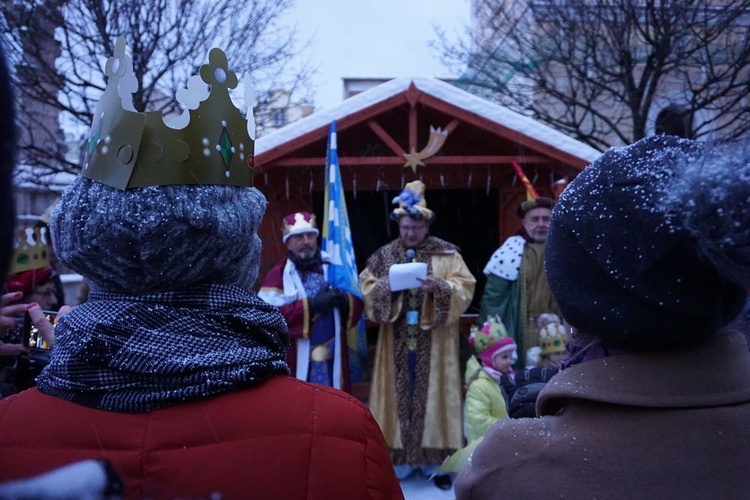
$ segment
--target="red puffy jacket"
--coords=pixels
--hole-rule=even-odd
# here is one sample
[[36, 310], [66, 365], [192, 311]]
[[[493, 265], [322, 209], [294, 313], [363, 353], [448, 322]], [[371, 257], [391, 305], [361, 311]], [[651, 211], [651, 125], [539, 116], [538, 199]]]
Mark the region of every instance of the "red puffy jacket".
[[367, 408], [345, 393], [283, 376], [276, 376], [257, 387], [222, 396], [188, 402], [171, 408], [140, 414], [119, 413], [87, 408], [31, 389], [0, 401], [0, 482], [32, 476], [84, 459], [108, 459], [124, 481], [126, 498], [208, 498], [213, 495], [222, 499], [241, 498], [325, 499], [403, 498], [381, 431]]

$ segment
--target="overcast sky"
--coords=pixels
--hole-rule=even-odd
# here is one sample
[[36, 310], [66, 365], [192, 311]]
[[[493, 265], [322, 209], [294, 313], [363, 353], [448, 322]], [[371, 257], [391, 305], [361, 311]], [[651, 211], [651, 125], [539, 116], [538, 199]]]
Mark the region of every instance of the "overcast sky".
[[326, 108], [341, 102], [343, 93], [342, 78], [394, 77], [416, 76], [454, 77], [442, 63], [436, 50], [428, 45], [436, 39], [434, 24], [443, 27], [452, 38], [463, 32], [469, 20], [470, 0], [297, 0], [297, 5], [289, 17], [291, 23], [296, 23], [301, 40], [313, 38], [310, 54], [312, 62], [320, 73], [313, 79], [316, 109]]

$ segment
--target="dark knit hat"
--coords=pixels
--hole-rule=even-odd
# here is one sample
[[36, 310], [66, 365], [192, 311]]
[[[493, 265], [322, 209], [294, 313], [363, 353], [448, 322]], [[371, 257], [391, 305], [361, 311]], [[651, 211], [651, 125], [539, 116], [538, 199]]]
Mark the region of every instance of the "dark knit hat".
[[545, 197], [539, 197], [533, 199], [527, 200], [522, 203], [519, 206], [517, 210], [517, 214], [519, 218], [523, 218], [527, 212], [533, 209], [538, 208], [544, 208], [553, 209], [555, 205], [555, 201], [553, 199]]
[[750, 155], [745, 151], [731, 151], [669, 136], [649, 137], [627, 147], [610, 149], [578, 176], [562, 194], [553, 212], [545, 253], [545, 263], [550, 287], [566, 320], [580, 330], [601, 339], [608, 345], [639, 349], [653, 349], [687, 343], [712, 334], [735, 317], [745, 303], [750, 274]]
[[256, 231], [266, 208], [266, 198], [255, 188], [227, 186], [177, 185], [137, 188], [124, 191], [79, 176], [64, 194], [52, 213], [50, 225], [54, 247], [60, 261], [90, 280], [93, 288], [127, 294], [137, 294], [176, 290], [193, 285], [209, 283], [235, 285], [249, 290], [257, 278], [262, 245]]

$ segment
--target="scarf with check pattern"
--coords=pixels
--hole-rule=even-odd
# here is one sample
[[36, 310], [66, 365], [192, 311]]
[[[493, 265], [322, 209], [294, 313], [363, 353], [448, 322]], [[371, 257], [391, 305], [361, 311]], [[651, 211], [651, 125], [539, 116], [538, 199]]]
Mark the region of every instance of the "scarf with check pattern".
[[285, 357], [288, 346], [287, 327], [278, 310], [251, 293], [234, 286], [220, 285], [205, 285], [178, 291], [134, 296], [92, 291], [88, 301], [61, 318], [56, 327], [56, 344], [49, 364], [37, 379], [37, 386], [41, 392], [93, 408], [130, 413], [147, 412], [176, 405], [189, 400], [224, 394], [261, 383], [273, 375], [288, 373]]

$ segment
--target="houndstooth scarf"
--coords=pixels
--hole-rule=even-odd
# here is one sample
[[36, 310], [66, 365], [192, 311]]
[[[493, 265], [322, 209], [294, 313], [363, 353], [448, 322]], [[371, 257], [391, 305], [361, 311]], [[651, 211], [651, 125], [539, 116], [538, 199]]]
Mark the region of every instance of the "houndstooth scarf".
[[206, 285], [180, 291], [134, 296], [92, 291], [88, 301], [61, 318], [55, 330], [56, 342], [50, 363], [38, 378], [37, 385], [41, 392], [90, 407], [112, 411], [138, 413], [169, 407], [188, 400], [227, 393], [262, 382], [274, 374], [288, 374], [284, 357], [289, 344], [286, 325], [278, 310], [251, 293], [234, 286]]

